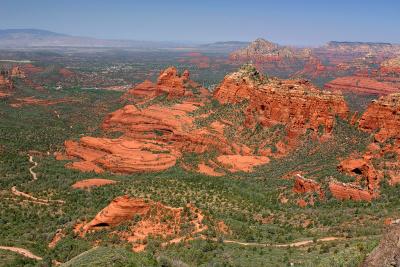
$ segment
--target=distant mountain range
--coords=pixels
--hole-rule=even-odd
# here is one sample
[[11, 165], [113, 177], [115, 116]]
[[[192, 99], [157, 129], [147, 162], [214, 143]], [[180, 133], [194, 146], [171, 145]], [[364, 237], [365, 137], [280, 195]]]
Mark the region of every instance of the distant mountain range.
[[[121, 40], [101, 39], [89, 37], [68, 35], [39, 29], [0, 29], [0, 48], [29, 48], [52, 47], [60, 48], [65, 47], [99, 48], [126, 48], [149, 49], [159, 49], [168, 48], [166, 49], [182, 48], [191, 49], [191, 48], [203, 50], [221, 52], [232, 52], [247, 47], [251, 42], [235, 41], [218, 42], [207, 44], [193, 44], [173, 42], [126, 40]], [[327, 44], [328, 47], [344, 47], [365, 45], [366, 46], [372, 46], [378, 48], [392, 45], [391, 44], [385, 43], [351, 42], [338, 42], [332, 41]]]
[[165, 49], [184, 48], [189, 49], [193, 48], [203, 50], [225, 52], [230, 52], [247, 46], [250, 43], [235, 41], [219, 42], [208, 44], [191, 44], [175, 42], [139, 41], [135, 40], [121, 40], [101, 39], [89, 37], [67, 35], [39, 29], [0, 29], [0, 48], [6, 49], [13, 48], [58, 48], [67, 47], [94, 48], [133, 48], [150, 50], [167, 48]]
[[57, 33], [49, 31], [36, 29], [7, 29], [3, 30], [0, 30], [0, 48], [24, 48], [47, 47], [85, 47], [104, 48], [108, 47], [123, 48], [123, 47], [147, 49], [158, 48], [169, 48], [181, 46], [182, 44], [170, 42], [157, 42], [147, 41], [125, 40], [116, 40], [100, 39], [88, 37], [75, 36]]

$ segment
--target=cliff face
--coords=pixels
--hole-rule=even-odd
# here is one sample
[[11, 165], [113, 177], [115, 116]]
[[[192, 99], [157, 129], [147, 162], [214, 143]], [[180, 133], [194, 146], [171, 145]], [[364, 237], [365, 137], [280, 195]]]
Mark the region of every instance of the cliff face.
[[378, 132], [374, 135], [376, 140], [380, 142], [383, 142], [390, 138], [398, 138], [400, 135], [400, 93], [397, 93], [382, 97], [377, 100], [372, 102], [362, 116], [359, 121], [359, 127], [360, 129], [371, 133], [376, 131]]
[[227, 75], [214, 93], [214, 97], [221, 103], [235, 103], [245, 99], [250, 102], [246, 111], [246, 125], [253, 126], [258, 123], [264, 126], [271, 126], [279, 124], [284, 124], [289, 131], [294, 135], [304, 133], [307, 129], [311, 129], [317, 132], [322, 127], [325, 133], [331, 133], [335, 120], [335, 115], [345, 119], [348, 115], [348, 107], [343, 97], [339, 94], [321, 91], [306, 80], [289, 80], [267, 79], [258, 73], [250, 64], [235, 73]]

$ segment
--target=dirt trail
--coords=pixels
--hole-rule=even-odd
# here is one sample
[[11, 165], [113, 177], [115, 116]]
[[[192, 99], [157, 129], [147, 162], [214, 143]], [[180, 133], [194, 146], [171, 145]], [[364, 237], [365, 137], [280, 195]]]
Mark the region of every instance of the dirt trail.
[[15, 252], [28, 258], [29, 258], [37, 260], [42, 260], [42, 257], [40, 257], [34, 254], [28, 250], [23, 248], [16, 247], [0, 246], [0, 249]]
[[[11, 189], [12, 194], [17, 196], [24, 197], [31, 200], [30, 202], [38, 204], [47, 205], [49, 205], [49, 203], [56, 203], [63, 204], [66, 202], [62, 200], [52, 200], [37, 198], [27, 193], [20, 191], [15, 187], [17, 186], [13, 186]], [[37, 167], [38, 163], [34, 161], [33, 160], [33, 156], [28, 154], [30, 163], [33, 163], [33, 166], [29, 168], [29, 171], [32, 176], [33, 181], [34, 180], [37, 180], [37, 174], [32, 170]]]
[[[278, 244], [258, 243], [250, 243], [237, 241], [231, 240], [223, 240], [224, 243], [239, 244], [239, 245], [248, 246], [253, 246], [272, 247], [298, 247], [308, 245], [314, 243], [314, 241], [312, 240], [307, 240], [290, 243], [284, 244]], [[346, 238], [336, 237], [327, 237], [323, 238], [317, 239], [317, 242], [327, 242], [331, 241], [342, 240]]]
[[29, 162], [35, 164], [29, 168], [29, 171], [32, 176], [33, 180], [37, 180], [37, 174], [32, 170], [37, 167], [38, 163], [34, 161], [33, 160], [33, 156], [28, 154], [29, 158]]
[[33, 203], [43, 204], [47, 204], [47, 206], [50, 202], [64, 204], [65, 202], [66, 201], [58, 200], [52, 200], [37, 198], [27, 193], [20, 191], [15, 187], [17, 186], [13, 186], [11, 189], [12, 194], [30, 199], [36, 202]]

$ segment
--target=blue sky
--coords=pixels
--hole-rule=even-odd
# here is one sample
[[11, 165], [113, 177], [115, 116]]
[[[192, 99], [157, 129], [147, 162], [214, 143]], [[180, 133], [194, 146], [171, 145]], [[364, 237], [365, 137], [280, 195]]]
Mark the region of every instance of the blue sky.
[[138, 0], [23, 0], [0, 0], [0, 28], [35, 28], [75, 35], [114, 39], [130, 39], [141, 40], [206, 42], [236, 40], [246, 41], [261, 37], [283, 44], [306, 45], [318, 45], [331, 40], [345, 41], [376, 41], [400, 43], [400, 0], [281, 0], [273, 1], [249, 0], [245, 1], [233, 0], [163, 0], [144, 1]]

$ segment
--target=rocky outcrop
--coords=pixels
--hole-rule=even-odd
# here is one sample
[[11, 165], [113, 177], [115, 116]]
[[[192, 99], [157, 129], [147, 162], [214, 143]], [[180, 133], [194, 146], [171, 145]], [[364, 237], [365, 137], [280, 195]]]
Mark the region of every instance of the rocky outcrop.
[[334, 180], [329, 183], [329, 189], [333, 196], [335, 198], [339, 200], [344, 200], [365, 201], [371, 201], [375, 198], [379, 196], [378, 195], [360, 187], [360, 186], [354, 184], [346, 183], [342, 183]]
[[362, 178], [366, 179], [368, 190], [372, 192], [380, 187], [379, 186], [380, 176], [372, 164], [367, 160], [363, 158], [354, 159], [350, 158], [342, 161], [341, 162], [338, 167], [339, 170], [349, 175], [358, 177], [358, 182], [360, 182]]
[[[188, 169], [215, 175], [224, 174], [223, 170], [215, 172], [211, 170], [221, 168], [232, 172], [241, 171], [252, 171], [254, 166], [268, 163], [273, 153], [282, 156], [296, 146], [294, 140], [309, 129], [313, 130], [316, 136], [329, 136], [335, 123], [335, 116], [347, 118], [347, 107], [341, 95], [322, 92], [305, 80], [282, 80], [265, 78], [251, 65], [245, 65], [237, 72], [226, 76], [214, 93], [214, 97], [221, 103], [236, 103], [246, 99], [249, 105], [245, 110], [245, 122], [236, 130], [238, 134], [233, 138], [226, 132], [232, 130], [234, 123], [216, 114], [211, 116], [214, 110], [207, 111], [199, 108], [209, 104], [210, 99], [204, 96], [183, 98], [176, 101], [181, 103], [168, 105], [161, 103], [152, 105], [147, 102], [136, 102], [137, 98], [157, 96], [153, 83], [147, 81], [136, 87], [129, 95], [135, 104], [128, 105], [110, 114], [105, 118], [102, 127], [105, 131], [122, 133], [119, 138], [104, 138], [84, 137], [77, 141], [67, 141], [65, 144], [67, 156], [80, 160], [66, 165], [71, 168], [100, 173], [106, 170], [116, 173], [126, 173], [160, 171], [170, 168], [187, 153], [201, 154], [211, 152], [216, 156]], [[240, 133], [246, 131], [246, 127], [255, 127], [255, 125], [269, 127], [283, 124], [286, 130], [283, 139], [278, 141], [264, 140], [260, 148], [255, 144], [246, 145]], [[182, 81], [190, 85], [189, 76], [186, 71], [176, 82], [176, 71], [166, 70], [160, 75], [156, 88], [178, 88]], [[272, 152], [271, 146], [275, 146], [276, 152]], [[207, 121], [205, 125], [200, 122]]]
[[317, 182], [311, 179], [304, 178], [304, 177], [299, 174], [295, 176], [295, 179], [293, 188], [293, 192], [301, 194], [312, 193], [317, 193], [320, 199], [324, 199], [324, 192], [320, 184]]
[[[165, 239], [172, 239], [164, 244], [177, 243], [192, 238], [194, 235], [202, 232], [208, 228], [203, 222], [204, 215], [197, 209], [193, 206], [189, 204], [185, 210], [182, 208], [173, 208], [154, 201], [137, 198], [132, 198], [128, 196], [116, 197], [107, 207], [102, 210], [88, 223], [76, 226], [74, 231], [83, 237], [89, 231], [112, 228], [122, 224], [127, 225], [126, 230], [118, 231], [114, 231], [121, 239], [133, 244], [133, 249], [135, 252], [144, 250], [146, 246], [144, 242], [149, 236], [158, 237]], [[181, 232], [181, 228], [184, 223], [186, 226], [185, 232]]]
[[16, 66], [15, 66], [11, 69], [10, 74], [10, 76], [13, 78], [18, 78], [22, 79], [26, 78], [26, 76], [24, 72], [20, 67]]
[[368, 77], [354, 76], [347, 76], [345, 77], [340, 77], [333, 80], [325, 84], [324, 86], [326, 89], [334, 91], [335, 90], [341, 91], [345, 93], [351, 93], [369, 95], [385, 95], [397, 92], [400, 92], [400, 86], [387, 82], [380, 82], [373, 78]]
[[188, 70], [186, 70], [180, 75], [175, 67], [170, 67], [160, 72], [159, 76], [156, 83], [147, 80], [137, 85], [131, 89], [127, 91], [123, 98], [128, 100], [132, 100], [137, 97], [146, 99], [153, 98], [158, 95], [165, 94], [170, 98], [174, 98], [191, 95], [193, 94], [192, 89], [194, 88], [204, 94], [207, 94], [208, 90], [202, 87], [198, 84], [190, 80], [190, 74]]
[[348, 108], [343, 96], [339, 94], [321, 91], [307, 81], [303, 80], [290, 80], [268, 79], [264, 77], [251, 65], [246, 65], [237, 72], [227, 75], [214, 92], [214, 96], [220, 103], [235, 103], [247, 99], [249, 103], [246, 113], [246, 124], [249, 126], [259, 124], [269, 127], [274, 125], [281, 124], [285, 125], [291, 135], [295, 136], [305, 132], [308, 128], [318, 132], [322, 127], [325, 133], [331, 133], [335, 120], [335, 115], [345, 119], [348, 115]]
[[400, 224], [394, 224], [387, 229], [381, 240], [379, 244], [366, 258], [361, 266], [364, 267], [383, 267], [400, 266], [400, 246], [399, 242], [400, 238]]
[[[96, 166], [102, 170], [107, 170], [118, 173], [126, 173], [160, 171], [167, 169], [175, 165], [177, 160], [184, 152], [201, 153], [212, 150], [216, 150], [222, 154], [237, 154], [242, 148], [230, 142], [220, 133], [210, 131], [206, 129], [196, 129], [193, 118], [189, 114], [197, 109], [201, 103], [185, 102], [169, 106], [163, 106], [155, 105], [142, 109], [129, 105], [110, 114], [105, 120], [103, 124], [104, 129], [111, 132], [123, 132], [122, 136], [114, 139], [106, 138], [82, 137], [79, 142], [69, 141], [65, 142], [67, 156], [72, 156]], [[70, 167], [80, 168], [73, 163]]]
[[214, 92], [214, 97], [221, 103], [236, 103], [240, 102], [244, 100], [249, 100], [255, 91], [261, 84], [265, 84], [268, 80], [261, 74], [257, 70], [254, 66], [250, 64], [246, 64], [241, 67], [237, 72], [234, 72], [225, 76], [222, 82], [216, 88]]
[[146, 201], [142, 199], [131, 198], [127, 196], [123, 196], [116, 198], [106, 207], [97, 214], [93, 220], [83, 226], [82, 231], [86, 232], [93, 229], [105, 227], [111, 227], [116, 226], [124, 222], [132, 220], [136, 214], [137, 215], [142, 216], [147, 215], [152, 207], [153, 203]]
[[3, 71], [0, 74], [0, 89], [3, 90], [11, 90], [13, 88], [13, 84], [12, 81], [8, 75], [8, 73]]
[[377, 100], [372, 102], [362, 116], [359, 121], [359, 128], [364, 131], [370, 132], [371, 133], [376, 132], [374, 136], [377, 141], [382, 142], [386, 141], [390, 138], [398, 138], [400, 135], [400, 93], [397, 93], [382, 97]]

